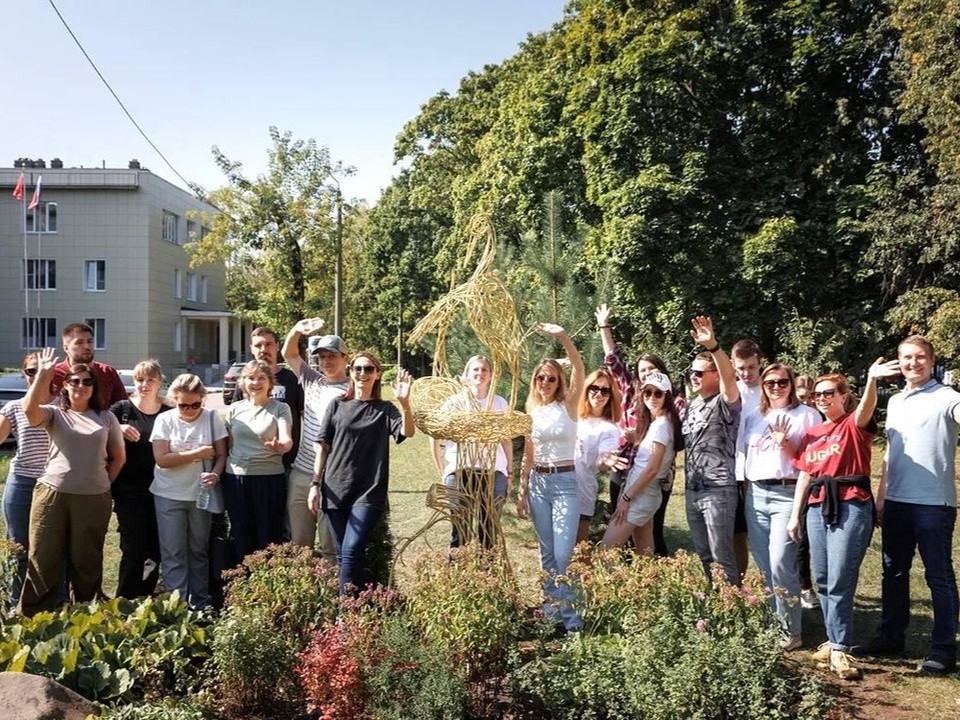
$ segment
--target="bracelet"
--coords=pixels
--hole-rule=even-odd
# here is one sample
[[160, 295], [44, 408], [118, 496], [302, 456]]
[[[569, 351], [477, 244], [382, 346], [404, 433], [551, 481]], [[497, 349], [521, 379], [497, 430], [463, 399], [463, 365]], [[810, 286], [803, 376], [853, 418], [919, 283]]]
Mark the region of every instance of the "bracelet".
[[321, 482], [319, 481], [312, 481], [311, 483], [311, 487], [317, 488], [321, 486]]
[[632, 502], [632, 498], [628, 497], [625, 493], [623, 495], [622, 493], [622, 497], [626, 502], [630, 503]]
[[712, 354], [719, 350], [721, 346], [719, 342], [717, 342], [713, 348], [705, 348], [707, 352]]
[[598, 329], [609, 329], [611, 326], [608, 324], [604, 325], [598, 325]]

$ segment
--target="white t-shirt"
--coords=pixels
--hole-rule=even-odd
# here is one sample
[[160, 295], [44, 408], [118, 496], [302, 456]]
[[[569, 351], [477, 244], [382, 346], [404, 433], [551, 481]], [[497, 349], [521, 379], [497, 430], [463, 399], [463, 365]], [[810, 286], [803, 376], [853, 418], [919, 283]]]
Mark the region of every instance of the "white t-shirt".
[[792, 459], [785, 450], [773, 441], [769, 429], [781, 417], [787, 417], [789, 424], [789, 431], [787, 437], [794, 447], [798, 447], [807, 430], [823, 421], [817, 411], [801, 403], [794, 409], [772, 409], [762, 416], [757, 408], [743, 418], [737, 441], [737, 469], [743, 468], [743, 474], [738, 476], [738, 480], [757, 480], [791, 478], [798, 478], [799, 471], [793, 466]]
[[531, 435], [534, 447], [535, 465], [566, 465], [572, 463], [575, 453], [577, 434], [577, 423], [569, 416], [565, 404], [555, 401], [548, 404], [534, 407], [530, 412], [532, 423]]
[[[217, 440], [227, 437], [227, 430], [223, 421], [215, 410], [204, 409], [195, 421], [189, 423], [181, 420], [178, 413], [174, 411], [163, 413], [156, 418], [150, 441], [167, 440], [171, 451], [175, 452], [195, 449], [204, 445], [212, 445]], [[170, 468], [155, 467], [154, 478], [149, 490], [155, 495], [174, 500], [195, 502], [199, 491], [199, 478], [202, 471], [202, 460]], [[213, 414], [213, 438], [210, 437], [211, 429], [210, 414]]]
[[577, 441], [574, 459], [578, 480], [588, 483], [595, 483], [598, 470], [598, 459], [607, 453], [616, 451], [619, 447], [620, 431], [616, 424], [604, 418], [593, 417], [579, 418], [577, 429]]
[[[474, 409], [482, 411], [486, 409], [486, 399], [471, 399], [462, 394], [458, 394], [446, 401], [442, 407], [443, 411], [462, 412]], [[458, 465], [457, 460], [458, 444], [450, 440], [442, 440], [444, 465], [444, 477], [456, 471]], [[507, 459], [502, 444], [498, 443], [496, 447], [495, 470], [506, 475], [508, 466]], [[499, 395], [494, 395], [491, 410], [495, 412], [506, 412], [509, 408], [507, 401]], [[473, 467], [489, 467], [489, 457], [486, 457], [484, 452], [485, 448], [481, 447], [477, 455], [478, 462]]]
[[[744, 433], [744, 422], [748, 415], [759, 411], [759, 407], [762, 391], [762, 385], [758, 382], [755, 386], [749, 387], [741, 380], [737, 380], [737, 387], [739, 391], [742, 404], [739, 427], [738, 428], [738, 440]], [[742, 482], [745, 474], [743, 464], [744, 458], [737, 452], [735, 459], [735, 476], [737, 480]]]

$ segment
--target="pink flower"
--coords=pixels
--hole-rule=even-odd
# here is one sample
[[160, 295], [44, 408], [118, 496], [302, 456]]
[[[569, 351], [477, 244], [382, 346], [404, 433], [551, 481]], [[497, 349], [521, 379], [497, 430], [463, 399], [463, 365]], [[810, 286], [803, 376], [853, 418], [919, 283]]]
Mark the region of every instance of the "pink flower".
[[706, 632], [707, 628], [707, 624], [704, 619], [700, 618], [696, 624], [696, 629], [700, 632]]

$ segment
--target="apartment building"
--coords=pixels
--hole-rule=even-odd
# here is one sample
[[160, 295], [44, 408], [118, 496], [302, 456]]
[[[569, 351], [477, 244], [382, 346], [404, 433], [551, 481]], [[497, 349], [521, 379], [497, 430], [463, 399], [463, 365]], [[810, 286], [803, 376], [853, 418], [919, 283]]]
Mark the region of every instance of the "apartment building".
[[[203, 233], [215, 209], [131, 160], [128, 168], [64, 168], [58, 159], [48, 167], [38, 167], [43, 161], [19, 160], [14, 167], [0, 169], [0, 366], [17, 366], [26, 351], [45, 346], [60, 347], [60, 330], [71, 322], [84, 321], [93, 328], [97, 359], [121, 368], [130, 368], [144, 358], [157, 357], [169, 374], [195, 364], [228, 366], [238, 349], [244, 348], [250, 331], [225, 306], [225, 266], [221, 263], [192, 268], [184, 244]], [[12, 196], [21, 171], [24, 175], [26, 201], [22, 203]], [[40, 205], [31, 210], [25, 209], [41, 175]]]

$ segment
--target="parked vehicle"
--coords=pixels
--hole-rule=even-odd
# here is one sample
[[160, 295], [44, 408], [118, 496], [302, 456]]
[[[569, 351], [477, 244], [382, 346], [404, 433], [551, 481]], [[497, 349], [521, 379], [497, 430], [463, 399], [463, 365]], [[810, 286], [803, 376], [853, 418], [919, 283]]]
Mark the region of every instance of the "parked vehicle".
[[[27, 391], [28, 387], [26, 379], [21, 373], [14, 373], [0, 376], [0, 407], [11, 401], [23, 398]], [[16, 442], [11, 434], [2, 445], [12, 445]]]
[[229, 405], [232, 401], [236, 385], [246, 362], [236, 362], [228, 369], [223, 378], [223, 401], [224, 405]]
[[128, 395], [131, 396], [135, 393], [134, 371], [131, 369], [121, 369], [117, 371]]

